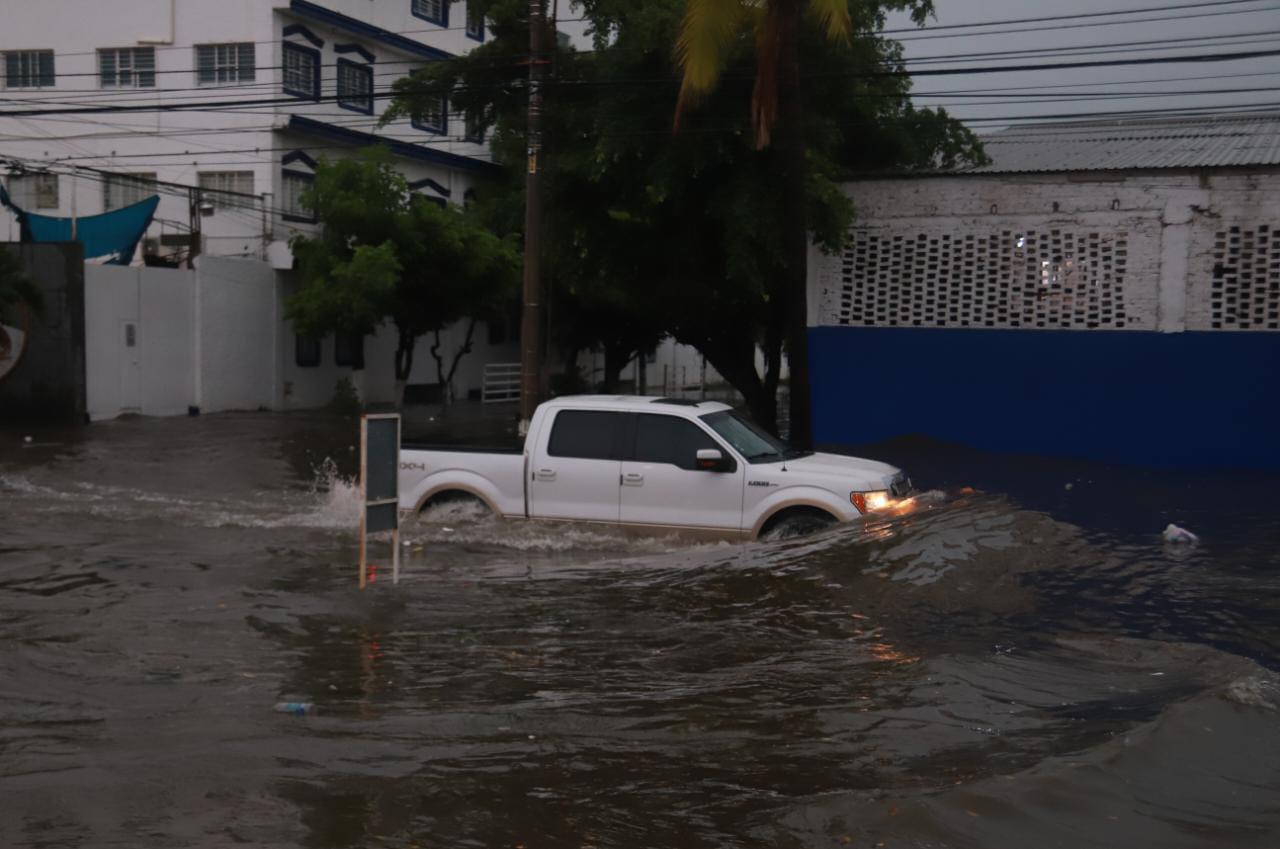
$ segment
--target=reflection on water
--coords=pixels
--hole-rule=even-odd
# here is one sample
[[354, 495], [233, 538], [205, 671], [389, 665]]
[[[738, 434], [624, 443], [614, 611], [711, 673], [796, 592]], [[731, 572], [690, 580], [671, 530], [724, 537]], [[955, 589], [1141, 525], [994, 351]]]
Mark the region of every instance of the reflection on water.
[[[1155, 520], [1137, 531], [1027, 508], [1020, 490], [965, 492], [951, 479], [909, 514], [884, 516], [801, 540], [698, 545], [494, 520], [455, 506], [408, 523], [401, 585], [381, 579], [357, 592], [350, 422], [291, 416], [256, 415], [116, 423], [41, 438], [33, 449], [0, 434], [0, 845], [6, 846], [611, 847], [653, 846], [1184, 847], [1280, 845], [1280, 678], [1278, 516], [1249, 505], [1249, 521], [1205, 510], [1194, 487], [1112, 469], [1113, 511], [1155, 501], [1205, 537], [1195, 549], [1165, 547]], [[275, 714], [278, 701], [314, 702], [309, 716]], [[893, 457], [927, 484], [923, 459]], [[1090, 509], [1105, 512], [1106, 493], [1092, 491]]]

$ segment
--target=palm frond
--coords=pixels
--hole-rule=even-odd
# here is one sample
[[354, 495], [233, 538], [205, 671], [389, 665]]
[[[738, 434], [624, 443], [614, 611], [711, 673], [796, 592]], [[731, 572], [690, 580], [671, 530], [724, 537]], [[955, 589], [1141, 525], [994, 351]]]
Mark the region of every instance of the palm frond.
[[847, 0], [808, 0], [807, 7], [808, 14], [816, 20], [830, 40], [836, 42], [847, 42], [852, 34], [852, 24]]
[[697, 102], [699, 98], [713, 89], [730, 57], [735, 43], [742, 29], [746, 14], [742, 0], [688, 0], [675, 46], [676, 60], [683, 73], [675, 115], [677, 129], [682, 113]]

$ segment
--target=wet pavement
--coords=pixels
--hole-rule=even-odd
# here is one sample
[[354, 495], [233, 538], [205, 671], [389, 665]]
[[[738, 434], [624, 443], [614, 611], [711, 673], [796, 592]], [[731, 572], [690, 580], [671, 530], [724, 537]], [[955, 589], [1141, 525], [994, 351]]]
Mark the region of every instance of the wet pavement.
[[[877, 456], [905, 466], [930, 496], [921, 511], [788, 542], [692, 545], [494, 521], [456, 508], [409, 523], [401, 584], [392, 586], [384, 569], [365, 593], [356, 590], [354, 423], [330, 416], [250, 414], [118, 421], [68, 431], [0, 432], [0, 847], [871, 847], [1274, 847], [1280, 845], [1280, 524], [1275, 476], [1146, 472], [1035, 458], [996, 457], [916, 440], [876, 447]], [[1198, 547], [1168, 546], [1159, 536], [1169, 521], [1201, 534]], [[424, 435], [478, 430], [464, 417], [420, 422]], [[274, 712], [284, 700], [316, 704], [309, 716]], [[489, 415], [491, 437], [508, 425]]]

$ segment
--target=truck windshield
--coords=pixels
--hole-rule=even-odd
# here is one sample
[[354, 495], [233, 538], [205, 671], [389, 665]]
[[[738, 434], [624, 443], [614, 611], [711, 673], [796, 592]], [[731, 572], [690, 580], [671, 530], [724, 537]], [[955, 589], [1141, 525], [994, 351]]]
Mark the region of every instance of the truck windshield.
[[749, 420], [730, 410], [724, 410], [699, 417], [749, 462], [755, 463], [776, 461], [796, 456], [796, 452]]

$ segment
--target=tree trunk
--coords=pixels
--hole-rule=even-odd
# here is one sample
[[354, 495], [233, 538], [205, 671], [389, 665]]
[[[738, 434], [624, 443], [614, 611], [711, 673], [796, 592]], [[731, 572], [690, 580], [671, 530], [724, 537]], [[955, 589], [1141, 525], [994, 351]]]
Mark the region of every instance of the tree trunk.
[[578, 364], [580, 349], [576, 345], [565, 350], [564, 368], [559, 390], [563, 394], [577, 394], [582, 392], [582, 382]]
[[445, 376], [443, 356], [440, 352], [441, 344], [440, 329], [435, 329], [434, 334], [434, 341], [429, 351], [436, 364], [437, 382], [440, 389], [442, 405], [446, 407], [450, 405], [452, 400], [452, 392]]
[[430, 352], [436, 364], [437, 376], [440, 387], [443, 404], [447, 406], [451, 404], [454, 398], [453, 384], [461, 359], [473, 350], [474, 334], [478, 319], [470, 318], [463, 342], [452, 354], [447, 372], [445, 368], [445, 357], [440, 351], [442, 344], [439, 328], [434, 333], [434, 342], [430, 348]]
[[452, 384], [462, 358], [473, 351], [473, 343], [474, 333], [478, 321], [474, 318], [470, 318], [469, 322], [463, 343], [454, 353], [447, 376], [447, 383], [450, 388], [450, 394], [452, 397]]
[[395, 406], [397, 410], [403, 410], [404, 393], [412, 368], [416, 336], [398, 327], [397, 336], [397, 346], [394, 357], [395, 395]]
[[603, 381], [601, 391], [607, 394], [614, 394], [619, 392], [620, 373], [630, 361], [634, 352], [630, 349], [619, 345], [612, 345], [605, 343], [605, 357]]
[[755, 342], [749, 342], [745, 345], [722, 346], [704, 342], [705, 347], [700, 348], [707, 361], [741, 394], [752, 418], [758, 425], [776, 435], [777, 431], [776, 382], [772, 391], [761, 379], [755, 365]]
[[775, 423], [775, 428], [771, 431], [777, 434], [776, 423], [777, 394], [780, 378], [785, 316], [771, 313], [766, 329], [764, 345], [765, 371], [762, 386], [763, 395], [771, 400], [774, 414], [771, 418]]
[[775, 136], [779, 158], [781, 183], [779, 201], [786, 230], [783, 234], [785, 316], [786, 320], [786, 343], [790, 373], [790, 442], [796, 449], [812, 448], [811, 393], [808, 350], [807, 267], [808, 247], [807, 210], [805, 191], [807, 178], [799, 72], [800, 64], [798, 40], [801, 5], [797, 0], [773, 0], [781, 12], [778, 16], [780, 56], [778, 90], [779, 110]]

